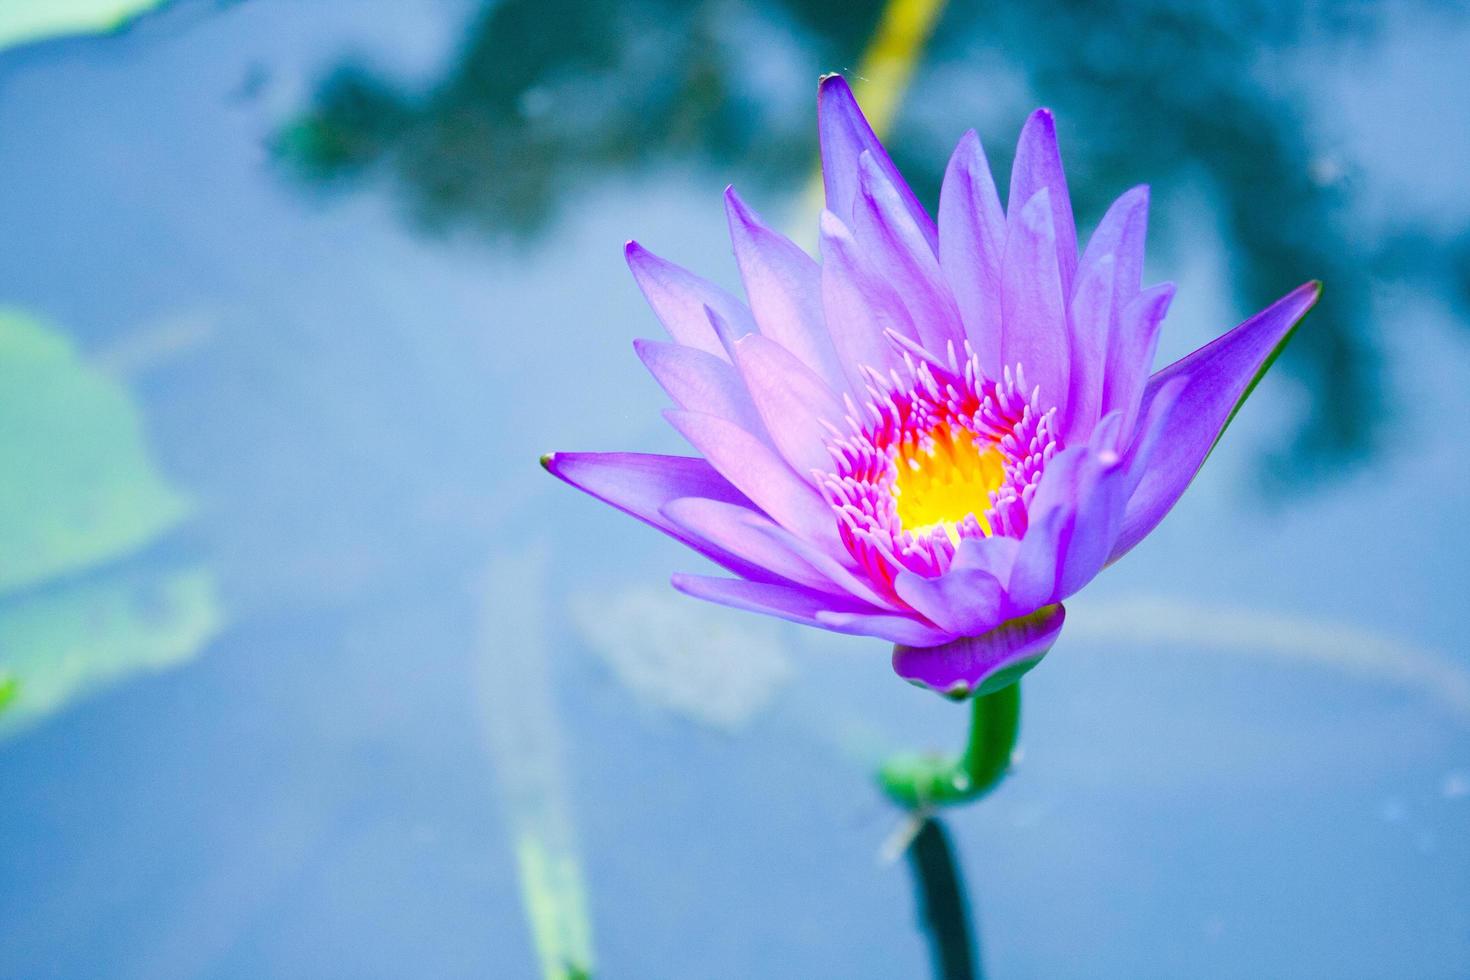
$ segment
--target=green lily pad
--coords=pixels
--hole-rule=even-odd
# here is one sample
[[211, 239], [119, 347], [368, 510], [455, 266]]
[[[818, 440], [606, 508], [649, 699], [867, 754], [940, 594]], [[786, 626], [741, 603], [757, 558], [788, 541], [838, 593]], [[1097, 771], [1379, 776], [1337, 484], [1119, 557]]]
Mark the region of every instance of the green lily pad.
[[0, 571], [0, 735], [16, 731], [86, 694], [137, 671], [160, 669], [192, 657], [217, 630], [221, 621], [211, 574], [201, 566], [161, 566], [139, 555], [183, 523], [191, 508], [183, 495], [170, 486], [151, 461], [139, 410], [123, 383], [82, 359], [69, 339], [22, 312], [0, 309]]
[[13, 46], [62, 36], [106, 33], [117, 30], [142, 14], [162, 4], [167, 0], [8, 0], [0, 6], [0, 51]]

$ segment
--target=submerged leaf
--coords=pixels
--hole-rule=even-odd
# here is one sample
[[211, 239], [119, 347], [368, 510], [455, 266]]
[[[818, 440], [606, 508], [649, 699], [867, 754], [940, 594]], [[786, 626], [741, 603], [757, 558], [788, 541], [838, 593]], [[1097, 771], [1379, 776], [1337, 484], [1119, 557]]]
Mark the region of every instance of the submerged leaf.
[[140, 670], [157, 670], [190, 658], [217, 630], [221, 619], [211, 574], [202, 567], [159, 566], [138, 556], [181, 524], [189, 509], [184, 497], [167, 483], [149, 458], [140, 413], [125, 385], [82, 359], [66, 337], [18, 311], [0, 310], [0, 509], [0, 709], [0, 735], [19, 730], [86, 694]]
[[782, 686], [791, 678], [792, 669], [777, 627], [735, 613], [690, 602], [650, 587], [636, 587], [614, 592], [603, 591], [574, 597], [570, 604], [572, 623], [591, 650], [602, 658], [615, 678], [643, 703], [718, 730], [736, 732], [770, 706]]
[[4, 706], [6, 681], [0, 681], [0, 735], [10, 734], [51, 714], [78, 698], [134, 673], [161, 670], [189, 660], [217, 631], [222, 619], [210, 573], [202, 568], [186, 568], [160, 574], [118, 571], [99, 580], [0, 602], [0, 656], [8, 673], [10, 705]]
[[566, 753], [551, 667], [552, 648], [545, 627], [555, 619], [548, 611], [546, 558], [538, 547], [516, 554], [499, 554], [488, 567], [484, 581], [479, 661], [481, 697], [488, 751], [499, 784], [518, 867], [522, 901], [544, 980], [569, 980], [592, 975], [593, 937], [585, 880], [575, 832], [575, 816], [565, 783]]
[[37, 0], [17, 0], [0, 5], [0, 51], [17, 45], [64, 36], [107, 33], [121, 28], [144, 13], [163, 4], [165, 0]]
[[183, 519], [189, 509], [183, 497], [165, 483], [148, 458], [140, 415], [125, 386], [81, 361], [69, 339], [15, 310], [0, 310], [0, 449], [5, 465], [0, 470], [0, 594], [69, 574], [138, 550]]

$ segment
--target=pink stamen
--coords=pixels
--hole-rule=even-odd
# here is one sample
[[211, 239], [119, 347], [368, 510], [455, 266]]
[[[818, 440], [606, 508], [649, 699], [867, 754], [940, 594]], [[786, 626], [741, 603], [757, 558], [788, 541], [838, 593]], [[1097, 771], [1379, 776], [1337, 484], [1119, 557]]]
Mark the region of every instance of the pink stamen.
[[827, 445], [835, 465], [822, 479], [822, 489], [834, 512], [841, 538], [856, 561], [883, 592], [894, 599], [893, 580], [901, 569], [929, 577], [945, 573], [954, 557], [957, 542], [945, 528], [906, 529], [899, 519], [895, 486], [902, 446], [933, 451], [934, 433], [945, 428], [972, 433], [976, 443], [1000, 454], [1003, 478], [984, 505], [955, 524], [952, 530], [957, 539], [985, 537], [987, 523], [991, 534], [1019, 538], [1026, 532], [1028, 507], [1046, 464], [1060, 448], [1053, 429], [1055, 408], [1042, 408], [1039, 389], [1026, 390], [1022, 366], [1006, 367], [999, 382], [983, 377], [977, 357], [966, 343], [962, 363], [951, 346], [946, 364], [910, 342], [894, 339], [905, 366], [885, 377], [877, 371], [865, 370], [869, 399], [862, 408], [849, 405], [848, 435], [835, 434]]

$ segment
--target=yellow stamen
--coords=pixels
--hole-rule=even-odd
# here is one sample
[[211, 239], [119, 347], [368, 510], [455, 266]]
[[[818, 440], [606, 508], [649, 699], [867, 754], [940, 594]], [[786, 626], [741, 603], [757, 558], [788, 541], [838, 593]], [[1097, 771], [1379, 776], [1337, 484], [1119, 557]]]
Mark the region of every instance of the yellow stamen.
[[972, 514], [986, 535], [992, 532], [985, 515], [990, 505], [990, 494], [1001, 487], [1004, 480], [1001, 454], [987, 443], [977, 442], [975, 435], [969, 431], [942, 425], [930, 432], [931, 441], [927, 448], [914, 441], [904, 441], [898, 452], [894, 486], [897, 514], [904, 529], [921, 536], [942, 527], [953, 543], [959, 543], [959, 525]]

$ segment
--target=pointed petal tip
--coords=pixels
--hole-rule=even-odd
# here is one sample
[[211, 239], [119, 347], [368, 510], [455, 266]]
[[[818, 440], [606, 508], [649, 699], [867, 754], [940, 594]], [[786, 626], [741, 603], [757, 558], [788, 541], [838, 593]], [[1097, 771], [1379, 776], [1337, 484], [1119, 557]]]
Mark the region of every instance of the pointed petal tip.
[[1314, 279], [1305, 282], [1283, 295], [1270, 306], [1276, 306], [1291, 301], [1307, 300], [1308, 308], [1320, 298], [1324, 289], [1324, 284], [1322, 280]]
[[1023, 128], [1028, 128], [1034, 124], [1043, 126], [1050, 130], [1055, 131], [1055, 117], [1053, 111], [1047, 107], [1037, 107], [1029, 116]]
[[631, 239], [625, 243], [623, 250], [625, 263], [636, 278], [642, 273], [646, 274], [651, 267], [656, 267], [659, 261], [656, 256], [635, 240]]
[[745, 227], [759, 224], [759, 220], [751, 208], [738, 193], [732, 183], [725, 188], [723, 195], [727, 217], [732, 226], [737, 225]]
[[840, 216], [824, 207], [819, 216], [819, 229], [821, 233], [831, 235], [842, 235], [848, 232], [847, 226]]
[[697, 577], [689, 573], [675, 572], [670, 577], [670, 584], [679, 593], [696, 598], [700, 598], [693, 590], [692, 582]]
[[570, 453], [554, 451], [540, 455], [539, 462], [543, 470], [555, 477], [573, 486], [578, 486], [573, 477], [569, 477], [569, 471], [575, 473], [577, 464], [577, 459], [588, 454], [574, 452]]
[[964, 132], [956, 144], [946, 170], [958, 167], [966, 171], [972, 171], [979, 166], [984, 166], [988, 172], [988, 162], [985, 157], [981, 139], [976, 128], [970, 128]]
[[731, 327], [727, 319], [712, 307], [706, 304], [702, 307], [704, 315], [728, 354], [731, 345], [740, 338]]
[[888, 176], [872, 151], [864, 149], [858, 156], [858, 182], [859, 194], [869, 202], [875, 201], [881, 192], [881, 188], [890, 181]]
[[823, 73], [819, 78], [819, 94], [834, 93], [841, 91], [850, 93], [850, 89], [841, 73], [837, 72]]
[[1289, 331], [1294, 333], [1295, 328], [1322, 297], [1324, 286], [1323, 281], [1314, 279], [1306, 282], [1291, 291], [1251, 318], [1254, 320], [1269, 312], [1286, 308], [1294, 308], [1289, 321]]
[[1122, 530], [1107, 561], [1117, 561], [1150, 533], [1174, 506], [1244, 404], [1320, 296], [1322, 281], [1308, 281], [1208, 344], [1159, 371], [1149, 381], [1144, 397], [1145, 407], [1169, 394], [1161, 419], [1168, 428], [1167, 439], [1161, 439], [1146, 462], [1136, 490], [1130, 499]]
[[1026, 201], [1022, 202], [1019, 216], [1021, 221], [1031, 230], [1038, 233], [1049, 227], [1051, 235], [1055, 236], [1057, 230], [1051, 205], [1051, 194], [1049, 188], [1041, 187]]
[[821, 76], [818, 88], [818, 119], [820, 127], [825, 119], [836, 120], [846, 118], [851, 114], [866, 125], [866, 120], [853, 92], [844, 77], [838, 73], [829, 73]]
[[1118, 202], [1126, 202], [1130, 205], [1147, 207], [1151, 198], [1151, 185], [1143, 183], [1132, 187], [1119, 196]]

